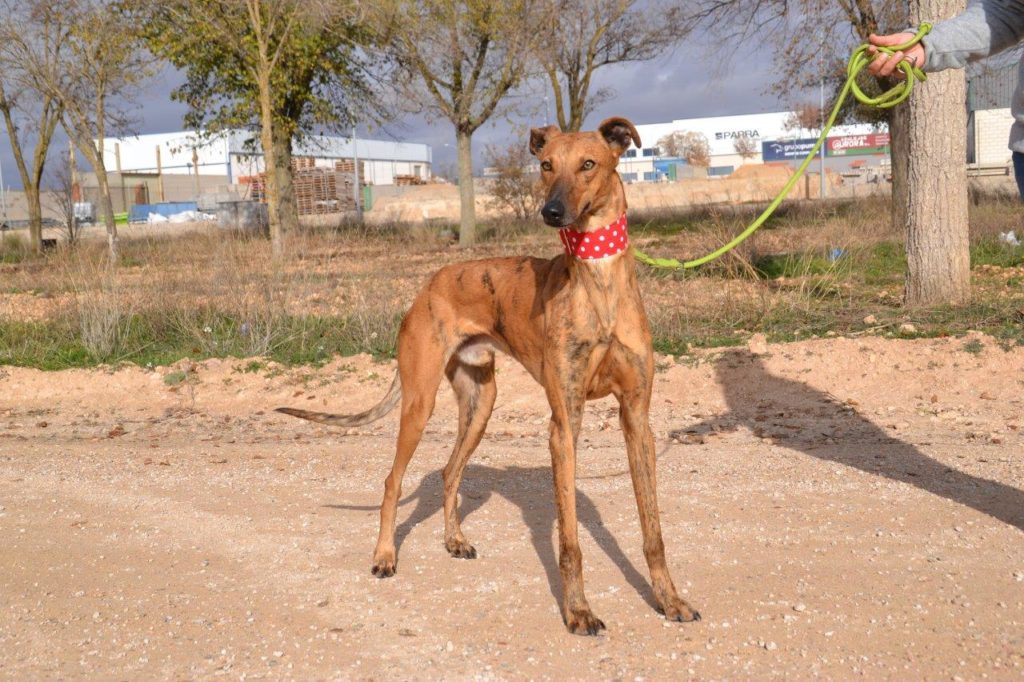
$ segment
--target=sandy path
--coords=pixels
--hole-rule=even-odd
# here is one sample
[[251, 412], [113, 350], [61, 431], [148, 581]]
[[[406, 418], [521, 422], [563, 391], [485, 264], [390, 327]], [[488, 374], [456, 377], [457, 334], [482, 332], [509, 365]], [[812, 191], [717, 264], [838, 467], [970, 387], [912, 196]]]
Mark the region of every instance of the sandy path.
[[0, 678], [190, 678], [210, 676], [337, 679], [449, 678], [453, 679], [750, 677], [1021, 678], [1024, 661], [1024, 348], [1006, 352], [984, 337], [981, 354], [963, 352], [964, 339], [901, 341], [837, 339], [769, 347], [767, 355], [712, 351], [687, 364], [661, 363], [652, 415], [660, 447], [659, 486], [668, 553], [677, 583], [705, 617], [699, 624], [668, 624], [652, 609], [636, 514], [613, 401], [590, 404], [581, 441], [579, 497], [587, 596], [609, 631], [598, 638], [571, 637], [560, 622], [544, 400], [527, 375], [507, 361], [500, 366], [498, 407], [461, 490], [465, 532], [480, 554], [475, 561], [449, 559], [442, 546], [440, 469], [454, 440], [454, 408], [446, 388], [404, 485], [398, 576], [382, 582], [369, 575], [379, 499], [397, 425], [394, 416], [349, 435], [270, 413], [282, 403], [347, 412], [383, 395], [392, 369], [361, 357], [317, 369], [243, 371], [244, 361], [208, 362], [194, 369], [194, 382], [167, 386], [168, 368], [48, 373], [0, 367]]

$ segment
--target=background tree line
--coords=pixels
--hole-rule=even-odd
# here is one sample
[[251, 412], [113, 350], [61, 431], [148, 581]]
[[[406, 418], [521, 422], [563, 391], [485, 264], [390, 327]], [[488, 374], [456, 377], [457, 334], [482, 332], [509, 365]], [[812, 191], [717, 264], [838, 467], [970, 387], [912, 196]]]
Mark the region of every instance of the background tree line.
[[[460, 244], [475, 241], [472, 145], [474, 133], [489, 121], [514, 112], [537, 115], [537, 103], [524, 86], [542, 84], [549, 92], [559, 127], [578, 131], [593, 108], [613, 95], [610, 89], [594, 89], [594, 73], [607, 66], [657, 57], [685, 38], [706, 45], [713, 59], [737, 58], [744, 44], [754, 39], [771, 43], [779, 78], [769, 85], [782, 96], [824, 79], [833, 91], [842, 81], [842, 64], [851, 47], [871, 33], [903, 27], [914, 16], [942, 17], [958, 9], [957, 0], [914, 0], [892, 3], [870, 0], [516, 0], [498, 4], [487, 0], [170, 0], [0, 0], [8, 19], [0, 30], [0, 106], [30, 207], [32, 244], [39, 249], [41, 234], [40, 192], [54, 132], [60, 125], [96, 173], [103, 198], [111, 255], [116, 257], [117, 241], [102, 155], [94, 140], [134, 130], [130, 103], [160, 63], [174, 66], [185, 78], [170, 96], [188, 106], [185, 126], [211, 134], [227, 128], [246, 128], [264, 152], [272, 244], [278, 258], [286, 255], [286, 235], [298, 225], [290, 172], [292, 141], [320, 130], [349, 130], [356, 120], [381, 123], [400, 113], [416, 112], [451, 124], [456, 144], [461, 204]], [[966, 229], [966, 220], [947, 208], [944, 226], [913, 229], [909, 212], [899, 208], [893, 219], [907, 226], [910, 236]], [[960, 270], [940, 297], [962, 298], [967, 274], [949, 262], [926, 267], [931, 272]], [[897, 206], [910, 207], [909, 192], [903, 155], [894, 155]], [[909, 137], [908, 122], [891, 119], [895, 150]], [[870, 119], [878, 114], [849, 107], [846, 116]], [[865, 80], [866, 89], [881, 87]]]

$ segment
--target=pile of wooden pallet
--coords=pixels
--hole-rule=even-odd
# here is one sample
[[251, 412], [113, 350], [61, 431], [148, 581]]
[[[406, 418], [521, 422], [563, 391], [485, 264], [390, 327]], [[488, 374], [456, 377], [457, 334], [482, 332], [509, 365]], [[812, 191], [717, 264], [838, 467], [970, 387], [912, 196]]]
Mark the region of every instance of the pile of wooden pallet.
[[[337, 161], [334, 169], [315, 167], [315, 161], [311, 158], [300, 157], [292, 160], [293, 193], [295, 202], [299, 215], [321, 215], [354, 210], [352, 161]], [[252, 198], [258, 201], [266, 201], [266, 176], [262, 173], [249, 178]], [[347, 173], [343, 168], [347, 163]]]

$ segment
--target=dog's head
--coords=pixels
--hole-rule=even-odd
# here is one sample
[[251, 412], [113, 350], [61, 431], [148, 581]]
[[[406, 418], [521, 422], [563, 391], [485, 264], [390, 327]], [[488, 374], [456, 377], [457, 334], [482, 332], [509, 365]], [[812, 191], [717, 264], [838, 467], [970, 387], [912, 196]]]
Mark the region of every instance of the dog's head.
[[587, 217], [607, 212], [615, 220], [626, 206], [611, 206], [610, 202], [623, 202], [621, 184], [616, 169], [619, 158], [632, 144], [640, 148], [641, 142], [635, 126], [628, 119], [616, 117], [603, 121], [595, 132], [564, 133], [554, 126], [531, 129], [530, 151], [540, 161], [542, 181], [546, 190], [545, 202], [541, 211], [545, 224], [560, 228], [584, 222]]

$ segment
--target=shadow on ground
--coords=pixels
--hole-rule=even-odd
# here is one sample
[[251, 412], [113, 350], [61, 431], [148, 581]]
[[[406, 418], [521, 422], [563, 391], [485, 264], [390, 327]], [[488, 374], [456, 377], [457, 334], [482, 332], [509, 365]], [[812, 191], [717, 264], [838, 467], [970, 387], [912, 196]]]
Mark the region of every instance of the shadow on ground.
[[[465, 527], [465, 520], [496, 494], [518, 507], [531, 536], [531, 542], [545, 570], [550, 590], [557, 603], [561, 604], [561, 580], [552, 535], [556, 518], [550, 467], [517, 467], [500, 468], [471, 464], [466, 467], [460, 491], [462, 500], [459, 510], [468, 542], [475, 544], [471, 527]], [[590, 534], [598, 546], [620, 570], [627, 581], [653, 609], [657, 607], [648, 582], [624, 553], [617, 540], [604, 525], [600, 514], [593, 502], [585, 493], [577, 490], [577, 512], [581, 528]], [[443, 507], [443, 485], [441, 473], [437, 471], [427, 475], [413, 492], [402, 499], [401, 507], [415, 502], [414, 510], [396, 527], [396, 545], [398, 549], [398, 566], [401, 571], [401, 545], [412, 528], [438, 513]], [[332, 504], [327, 506], [334, 509], [368, 511], [379, 507], [373, 507]], [[486, 552], [488, 547], [477, 547], [478, 552]], [[437, 522], [444, 523], [439, 515]], [[587, 563], [584, 556], [584, 572]]]
[[745, 426], [755, 433], [767, 432], [779, 438], [778, 444], [811, 456], [904, 483], [974, 509], [1024, 531], [1024, 492], [1008, 485], [962, 472], [928, 456], [912, 445], [893, 437], [885, 430], [828, 394], [802, 383], [774, 375], [767, 370], [762, 359], [744, 350], [725, 352], [716, 362], [716, 377], [723, 389], [729, 412], [697, 425], [684, 427], [681, 431], [697, 433]]

